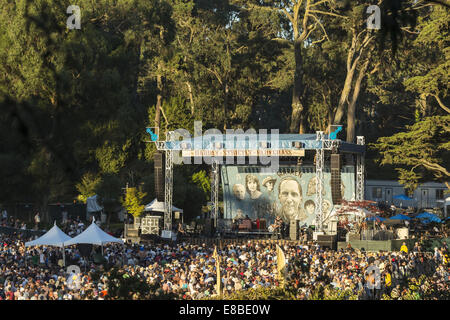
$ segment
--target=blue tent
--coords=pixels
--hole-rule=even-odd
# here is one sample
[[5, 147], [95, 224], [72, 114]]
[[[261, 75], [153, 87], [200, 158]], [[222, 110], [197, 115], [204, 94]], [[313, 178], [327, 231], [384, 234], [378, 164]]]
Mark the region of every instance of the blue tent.
[[440, 223], [442, 222], [440, 218], [436, 217], [433, 218], [420, 220], [422, 221], [421, 222], [426, 224], [432, 222]]
[[394, 216], [389, 218], [389, 219], [394, 220], [411, 220], [411, 218], [405, 215], [401, 214], [398, 214]]
[[431, 213], [427, 212], [424, 212], [419, 214], [414, 218], [425, 219], [432, 219], [437, 218], [437, 216]]
[[412, 200], [414, 199], [410, 198], [407, 196], [403, 194], [395, 196], [392, 198], [399, 200]]
[[382, 217], [376, 216], [372, 216], [365, 219], [368, 221], [384, 221], [387, 219]]

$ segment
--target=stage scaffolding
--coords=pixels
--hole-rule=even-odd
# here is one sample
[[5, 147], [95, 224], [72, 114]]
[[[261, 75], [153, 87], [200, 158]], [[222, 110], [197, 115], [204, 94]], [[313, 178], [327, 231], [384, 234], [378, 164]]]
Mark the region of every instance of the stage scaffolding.
[[[323, 231], [322, 218], [322, 212], [323, 200], [322, 196], [325, 162], [325, 151], [356, 154], [356, 200], [364, 200], [364, 163], [365, 141], [363, 136], [357, 136], [357, 144], [348, 143], [338, 139], [331, 139], [322, 131], [317, 131], [316, 134], [279, 134], [280, 148], [289, 149], [298, 149], [298, 145], [302, 145], [303, 149], [308, 150], [315, 150], [316, 186], [316, 231]], [[200, 136], [180, 141], [172, 139], [173, 132], [168, 132], [166, 141], [154, 141], [158, 150], [165, 152], [165, 201], [164, 224], [164, 230], [172, 230], [172, 224], [173, 175], [173, 162], [174, 152], [186, 150], [186, 146], [193, 146], [198, 144], [198, 139], [202, 139], [205, 136]], [[220, 168], [220, 164], [215, 157], [212, 157], [211, 166], [211, 216], [214, 220], [214, 226], [218, 227]], [[216, 146], [206, 146], [200, 143], [204, 149], [214, 150]], [[220, 144], [223, 149], [226, 144]]]

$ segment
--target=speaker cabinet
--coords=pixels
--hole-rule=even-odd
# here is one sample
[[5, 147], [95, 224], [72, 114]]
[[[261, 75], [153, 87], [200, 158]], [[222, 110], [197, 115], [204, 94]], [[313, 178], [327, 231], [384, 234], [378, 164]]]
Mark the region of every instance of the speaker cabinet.
[[289, 234], [290, 240], [298, 240], [298, 220], [290, 220], [289, 229]]
[[208, 236], [212, 236], [214, 232], [214, 220], [209, 218], [205, 219], [205, 235]]
[[331, 154], [331, 188], [332, 198], [333, 204], [339, 204], [342, 202], [341, 185], [341, 155], [339, 154]]
[[337, 249], [337, 236], [335, 235], [317, 235], [317, 242], [321, 247], [330, 249], [335, 250]]
[[155, 186], [155, 190], [157, 201], [162, 202], [166, 201], [165, 200], [164, 194], [165, 180], [165, 160], [164, 153], [159, 151], [157, 151], [154, 155], [154, 160]]

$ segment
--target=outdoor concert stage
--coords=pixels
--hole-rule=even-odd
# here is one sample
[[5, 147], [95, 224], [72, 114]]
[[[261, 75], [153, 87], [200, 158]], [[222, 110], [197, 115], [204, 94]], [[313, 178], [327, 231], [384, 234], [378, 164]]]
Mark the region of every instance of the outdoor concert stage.
[[[271, 135], [247, 134], [235, 135], [231, 141], [229, 135], [215, 134], [198, 136], [181, 140], [172, 132], [167, 133], [167, 141], [155, 141], [159, 153], [164, 151], [165, 159], [163, 186], [155, 186], [164, 189], [164, 230], [172, 230], [173, 167], [175, 159], [182, 158], [184, 163], [193, 164], [200, 164], [204, 161], [211, 165], [211, 210], [208, 218], [213, 219], [213, 230], [218, 233], [231, 235], [232, 226], [235, 221], [244, 218], [262, 222], [263, 226], [257, 228], [260, 236], [270, 236], [269, 229], [278, 215], [291, 230], [314, 225], [316, 231], [325, 233], [332, 232], [330, 214], [335, 205], [340, 204], [342, 200], [364, 200], [364, 156], [365, 150], [364, 137], [357, 137], [357, 144], [346, 142], [320, 131], [315, 134], [278, 134], [275, 141]], [[256, 234], [252, 232], [237, 232], [236, 237], [252, 237]], [[219, 197], [223, 198], [223, 212], [219, 212]], [[269, 155], [270, 163], [261, 158], [262, 154]]]

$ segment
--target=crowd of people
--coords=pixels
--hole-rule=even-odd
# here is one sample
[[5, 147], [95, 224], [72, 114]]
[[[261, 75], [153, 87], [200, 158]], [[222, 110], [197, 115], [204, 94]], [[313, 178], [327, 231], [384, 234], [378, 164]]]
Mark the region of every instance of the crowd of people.
[[[63, 264], [61, 248], [51, 247], [25, 247], [24, 243], [31, 239], [23, 239], [20, 233], [8, 235], [0, 235], [0, 300], [99, 300], [112, 298], [109, 291], [111, 271], [116, 270], [125, 277], [136, 277], [156, 290], [156, 294], [167, 295], [177, 299], [203, 299], [216, 295], [216, 264], [213, 255], [214, 248], [204, 245], [195, 245], [186, 243], [137, 245], [133, 244], [106, 246], [102, 254], [98, 248], [93, 247], [92, 254], [83, 253], [76, 245], [66, 249], [66, 266], [79, 265], [79, 271], [67, 271]], [[323, 287], [327, 290], [347, 292], [361, 299], [402, 298], [413, 284], [417, 293], [421, 299], [449, 299], [449, 280], [448, 246], [437, 248], [434, 253], [424, 253], [418, 243], [412, 249], [404, 245], [400, 252], [364, 252], [349, 248], [337, 251], [325, 250], [313, 243], [282, 246], [287, 262], [285, 285], [295, 291], [297, 299], [316, 299], [318, 288]], [[226, 295], [243, 290], [259, 288], [275, 288], [280, 286], [281, 280], [278, 276], [276, 246], [272, 244], [249, 242], [244, 245], [228, 245], [217, 249], [220, 259], [222, 294]], [[133, 292], [129, 299], [149, 299], [150, 292]], [[78, 224], [73, 221], [66, 227], [76, 233]]]

